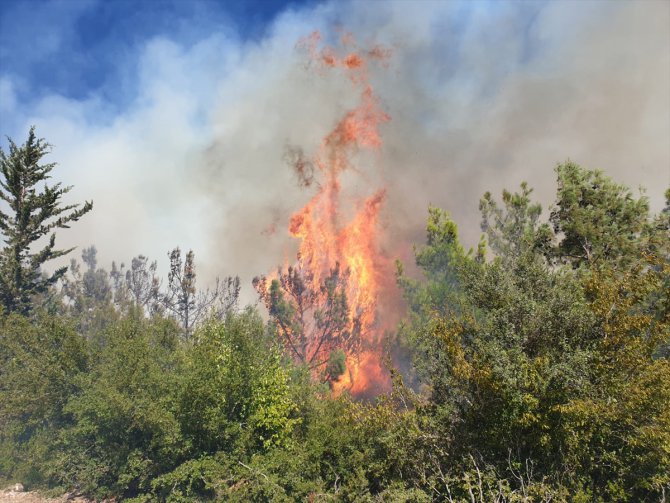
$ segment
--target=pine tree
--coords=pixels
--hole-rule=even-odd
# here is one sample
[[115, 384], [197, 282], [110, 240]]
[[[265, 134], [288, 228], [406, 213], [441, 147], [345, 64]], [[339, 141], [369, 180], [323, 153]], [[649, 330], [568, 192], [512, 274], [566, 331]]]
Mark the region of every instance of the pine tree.
[[170, 261], [170, 270], [168, 277], [167, 292], [162, 297], [163, 305], [167, 312], [183, 326], [185, 338], [190, 338], [196, 325], [206, 319], [224, 319], [228, 314], [236, 309], [239, 296], [240, 286], [239, 277], [227, 277], [222, 280], [216, 277], [212, 288], [196, 289], [196, 276], [194, 252], [190, 250], [182, 261], [181, 249], [177, 247], [168, 253]]
[[560, 261], [571, 264], [575, 267], [585, 266], [592, 267], [606, 263], [619, 266], [626, 266], [636, 262], [640, 256], [644, 241], [641, 237], [648, 229], [650, 213], [648, 199], [644, 196], [636, 198], [628, 187], [615, 183], [601, 171], [585, 169], [572, 162], [566, 162], [556, 167], [558, 185], [556, 205], [550, 216], [555, 234], [562, 237], [555, 252]]
[[315, 281], [313, 272], [298, 266], [290, 266], [285, 270], [279, 269], [275, 280], [264, 276], [254, 278], [253, 284], [275, 325], [279, 339], [293, 359], [300, 364], [305, 364], [311, 371], [324, 371], [323, 376], [326, 381], [333, 382], [344, 372], [344, 350], [350, 353], [355, 353], [360, 350], [360, 320], [350, 310], [345, 291], [349, 271], [341, 271], [338, 263], [321, 282]]
[[[56, 163], [40, 164], [41, 159], [50, 152], [50, 145], [43, 139], [37, 139], [34, 126], [29, 131], [27, 142], [19, 147], [9, 138], [9, 156], [0, 147], [0, 197], [10, 209], [7, 214], [0, 210], [0, 229], [5, 245], [0, 251], [0, 302], [6, 311], [27, 314], [31, 309], [31, 300], [34, 295], [43, 293], [66, 273], [67, 267], [58, 268], [52, 275], [44, 275], [41, 266], [48, 261], [68, 254], [73, 249], [61, 250], [55, 249], [55, 228], [69, 228], [69, 223], [78, 219], [93, 208], [91, 203], [63, 205], [61, 199], [72, 187], [57, 183], [51, 186], [46, 183]], [[37, 252], [33, 252], [32, 246], [44, 236], [49, 236], [47, 244]]]
[[166, 307], [182, 324], [187, 336], [190, 336], [193, 325], [193, 315], [196, 308], [196, 286], [195, 288], [196, 277], [193, 251], [191, 250], [186, 254], [185, 263], [182, 261], [181, 250], [177, 247], [168, 254], [170, 259], [170, 271], [168, 277], [168, 293], [166, 294], [164, 302]]

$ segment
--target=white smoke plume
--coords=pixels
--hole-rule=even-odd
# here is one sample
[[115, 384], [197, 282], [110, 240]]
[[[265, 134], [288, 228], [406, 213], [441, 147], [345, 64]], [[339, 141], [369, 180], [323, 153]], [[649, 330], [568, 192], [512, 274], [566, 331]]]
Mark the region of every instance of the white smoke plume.
[[554, 192], [554, 165], [569, 158], [585, 166], [604, 170], [617, 180], [635, 188], [645, 186], [656, 211], [670, 180], [670, 5], [666, 2], [327, 2], [283, 11], [259, 39], [240, 40], [227, 24], [188, 43], [166, 35], [139, 45], [134, 59], [126, 56], [121, 62], [140, 75], [138, 92], [119, 110], [95, 94], [79, 102], [54, 95], [23, 104], [17, 91], [23, 83], [0, 73], [1, 132], [21, 142], [30, 123], [55, 146], [51, 159], [61, 163], [54, 176], [73, 186], [72, 200], [94, 199], [94, 211], [57, 238], [61, 246], [98, 246], [102, 265], [142, 253], [167, 264], [166, 252], [177, 245], [195, 250], [200, 278], [239, 273], [246, 285], [246, 300], [252, 300], [251, 277], [268, 272], [293, 254], [294, 246], [286, 230], [288, 217], [311, 197], [283, 160], [287, 145], [298, 145], [309, 155], [357, 97], [344, 77], [307, 69], [305, 55], [296, 50], [296, 41], [317, 29], [335, 43], [342, 30], [350, 32], [361, 46], [384, 44], [393, 51], [389, 66], [375, 69], [371, 80], [391, 120], [381, 128], [385, 143], [377, 156], [360, 158], [359, 173], [348, 179], [353, 189], [384, 184], [389, 188], [385, 217], [388, 252], [407, 260], [413, 242], [421, 242], [428, 203], [448, 209], [460, 225], [466, 243], [473, 244], [479, 236], [478, 199], [486, 189], [496, 193], [527, 180], [546, 209]]

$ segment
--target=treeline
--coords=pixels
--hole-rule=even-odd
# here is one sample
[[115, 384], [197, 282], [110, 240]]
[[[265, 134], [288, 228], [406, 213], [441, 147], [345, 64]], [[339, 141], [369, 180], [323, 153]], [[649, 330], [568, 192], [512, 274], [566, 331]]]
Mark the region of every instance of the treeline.
[[69, 272], [61, 278], [61, 290], [50, 290], [42, 299], [42, 306], [53, 312], [62, 312], [78, 319], [78, 333], [88, 337], [102, 329], [111, 321], [135, 311], [139, 315], [150, 318], [161, 317], [172, 319], [182, 329], [181, 336], [186, 339], [192, 337], [194, 328], [206, 320], [223, 320], [228, 312], [238, 307], [240, 284], [239, 277], [216, 278], [211, 288], [198, 289], [193, 250], [189, 251], [183, 258], [179, 247], [168, 253], [170, 264], [166, 285], [157, 274], [157, 262], [150, 262], [143, 254], [133, 258], [128, 268], [122, 263], [118, 266], [114, 261], [109, 272], [97, 266], [97, 249], [92, 246], [82, 251], [83, 265], [73, 259], [69, 267]]
[[197, 292], [192, 254], [171, 253], [171, 271], [163, 283], [147, 258], [137, 257], [128, 268], [99, 269], [91, 247], [68, 270], [45, 276], [39, 267], [56, 254], [54, 238], [47, 241], [48, 252], [30, 252], [31, 238], [44, 236], [83, 215], [89, 204], [60, 211], [59, 198], [51, 199], [51, 212], [39, 209], [44, 191], [28, 181], [42, 182], [50, 170], [36, 169], [47, 147], [31, 134], [26, 145], [0, 153], [0, 195], [10, 209], [0, 216], [5, 245], [0, 254], [0, 481], [100, 498], [115, 497], [130, 501], [521, 501], [664, 501], [670, 494], [670, 189], [664, 211], [652, 215], [647, 200], [599, 173], [569, 162], [557, 166], [557, 196], [547, 219], [524, 183], [517, 193], [504, 192], [500, 202], [487, 193], [480, 202], [483, 236], [476, 251], [461, 246], [456, 225], [442, 209], [429, 208], [426, 243], [416, 248], [416, 263], [424, 277], [411, 279], [398, 263], [397, 278], [409, 308], [394, 337], [414, 363], [404, 376], [391, 368], [394, 390], [371, 403], [332, 397], [329, 386], [285, 352], [276, 322], [266, 322], [254, 308], [237, 306], [238, 281], [230, 277], [208, 292]]

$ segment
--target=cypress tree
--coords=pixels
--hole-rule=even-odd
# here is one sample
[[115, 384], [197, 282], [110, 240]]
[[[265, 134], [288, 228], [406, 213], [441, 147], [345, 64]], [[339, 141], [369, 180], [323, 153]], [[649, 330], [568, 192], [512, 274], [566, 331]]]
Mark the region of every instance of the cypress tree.
[[[34, 126], [29, 131], [27, 142], [18, 147], [10, 138], [8, 156], [0, 147], [0, 199], [6, 203], [0, 206], [0, 230], [5, 245], [0, 251], [0, 302], [6, 311], [26, 314], [30, 311], [33, 296], [44, 292], [66, 273], [68, 267], [63, 267], [48, 275], [43, 275], [41, 266], [48, 261], [68, 254], [72, 249], [56, 250], [54, 229], [69, 228], [69, 223], [75, 221], [92, 209], [92, 203], [63, 205], [61, 199], [72, 187], [56, 183], [50, 186], [47, 182], [56, 163], [40, 164], [41, 159], [50, 152], [51, 146], [43, 139], [37, 139]], [[34, 252], [33, 245], [44, 236], [49, 236], [46, 245]]]

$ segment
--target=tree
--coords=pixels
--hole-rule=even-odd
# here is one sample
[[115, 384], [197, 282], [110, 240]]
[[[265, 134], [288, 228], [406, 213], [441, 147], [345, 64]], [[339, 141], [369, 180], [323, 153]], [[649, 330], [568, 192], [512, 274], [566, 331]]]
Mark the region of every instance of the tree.
[[52, 453], [59, 432], [71, 422], [69, 416], [63, 409], [68, 399], [79, 391], [79, 380], [89, 368], [91, 351], [87, 341], [76, 332], [69, 320], [38, 312], [33, 321], [15, 314], [0, 318], [0, 480], [12, 473], [14, 479], [29, 484], [49, 480], [48, 470], [38, 470], [35, 466], [50, 466], [53, 460]]
[[553, 234], [548, 224], [538, 222], [542, 209], [540, 204], [532, 203], [530, 197], [532, 190], [525, 182], [521, 182], [521, 193], [512, 193], [504, 189], [502, 197], [504, 207], [500, 207], [492, 197], [490, 192], [486, 192], [479, 205], [482, 216], [481, 229], [485, 232], [492, 250], [503, 260], [511, 259], [529, 251], [548, 251], [553, 240]]
[[71, 318], [77, 322], [78, 333], [90, 340], [96, 340], [108, 325], [118, 319], [120, 313], [115, 307], [113, 301], [114, 292], [110, 280], [110, 276], [105, 269], [98, 267], [97, 252], [95, 245], [82, 249], [82, 255], [83, 265], [74, 259], [71, 260], [68, 272], [61, 280], [62, 287], [61, 296], [57, 298], [57, 305], [68, 313]]
[[644, 240], [640, 239], [649, 225], [649, 205], [646, 197], [634, 198], [629, 188], [614, 182], [600, 171], [585, 170], [573, 162], [567, 162], [556, 167], [558, 182], [556, 207], [549, 217], [556, 233], [562, 237], [555, 251], [560, 261], [578, 267], [586, 262], [590, 266], [604, 262], [615, 262], [624, 266], [635, 261], [640, 255]]
[[[92, 203], [64, 205], [60, 199], [73, 188], [57, 183], [51, 186], [46, 183], [56, 163], [40, 164], [41, 159], [50, 151], [50, 145], [43, 139], [37, 139], [34, 126], [29, 131], [27, 142], [19, 147], [9, 138], [9, 156], [0, 147], [0, 199], [9, 206], [9, 213], [0, 212], [0, 228], [5, 244], [0, 253], [0, 301], [7, 311], [25, 313], [31, 310], [31, 298], [36, 294], [43, 293], [66, 273], [67, 267], [61, 267], [50, 275], [42, 275], [41, 266], [48, 261], [68, 254], [73, 249], [61, 250], [55, 249], [55, 228], [69, 228], [69, 223], [75, 221], [92, 209]], [[44, 236], [49, 236], [47, 244], [36, 253], [31, 248]]]
[[187, 253], [184, 261], [182, 261], [181, 250], [177, 247], [168, 254], [170, 261], [170, 271], [168, 275], [167, 291], [163, 298], [163, 303], [167, 311], [173, 315], [182, 326], [187, 337], [191, 335], [195, 326], [207, 316], [221, 320], [230, 311], [234, 309], [237, 304], [240, 288], [240, 282], [238, 277], [228, 277], [221, 281], [217, 276], [213, 289], [196, 290], [196, 276], [193, 250]]
[[179, 404], [179, 415], [183, 433], [197, 452], [232, 451], [248, 441], [253, 450], [265, 448], [284, 443], [288, 438], [292, 428], [298, 421], [292, 417], [295, 407], [289, 391], [289, 370], [282, 361], [280, 349], [275, 342], [269, 339], [260, 315], [251, 308], [239, 313], [228, 313], [225, 322], [209, 321], [197, 330], [198, 337], [188, 357]]
[[125, 287], [133, 303], [137, 306], [147, 310], [150, 315], [160, 311], [161, 307], [159, 300], [160, 294], [160, 281], [156, 275], [157, 265], [156, 261], [149, 263], [147, 257], [140, 255], [132, 259], [130, 269], [126, 271]]
[[346, 283], [347, 273], [341, 271], [338, 264], [320, 284], [315, 283], [313, 274], [299, 267], [288, 267], [286, 271], [279, 270], [277, 279], [270, 279], [264, 276], [255, 278], [253, 282], [261, 300], [265, 305], [276, 327], [280, 340], [296, 363], [305, 364], [311, 370], [317, 371], [326, 366], [326, 380], [331, 381], [336, 380], [344, 371], [341, 354], [341, 350], [356, 351], [360, 342], [359, 324], [355, 318], [351, 318], [344, 288]]
[[72, 276], [71, 281], [66, 275], [63, 279], [63, 292], [65, 296], [71, 300], [74, 304], [75, 309], [80, 312], [97, 306], [110, 304], [112, 297], [112, 290], [109, 280], [109, 276], [105, 270], [97, 267], [97, 250], [95, 246], [91, 246], [82, 250], [82, 259], [87, 269], [82, 273], [80, 264], [74, 259], [71, 260], [71, 264], [69, 269]]
[[[604, 175], [571, 165], [559, 169], [558, 203], [552, 217], [557, 237], [540, 220], [540, 206], [531, 203], [526, 185], [516, 194], [505, 191], [500, 205], [487, 195], [482, 202], [483, 226], [495, 257], [487, 261], [462, 253], [453, 223], [438, 211], [430, 211], [427, 246], [417, 251], [417, 263], [427, 274], [428, 282], [419, 286], [400, 275], [411, 308], [409, 324], [421, 361], [417, 369], [430, 391], [428, 407], [418, 409], [429, 440], [428, 467], [439, 490], [464, 499], [472, 488], [472, 474], [460, 485], [457, 471], [479, 466], [494, 470], [499, 482], [525, 495], [533, 478], [563, 491], [557, 500], [656, 501], [670, 482], [670, 415], [666, 404], [670, 401], [670, 366], [661, 351], [670, 334], [670, 317], [666, 293], [670, 268], [663, 243], [667, 241], [666, 213], [650, 221], [645, 200], [633, 201], [627, 188], [616, 185]], [[591, 217], [609, 230], [605, 232], [590, 223]], [[455, 294], [441, 295], [445, 290], [456, 290]]]

